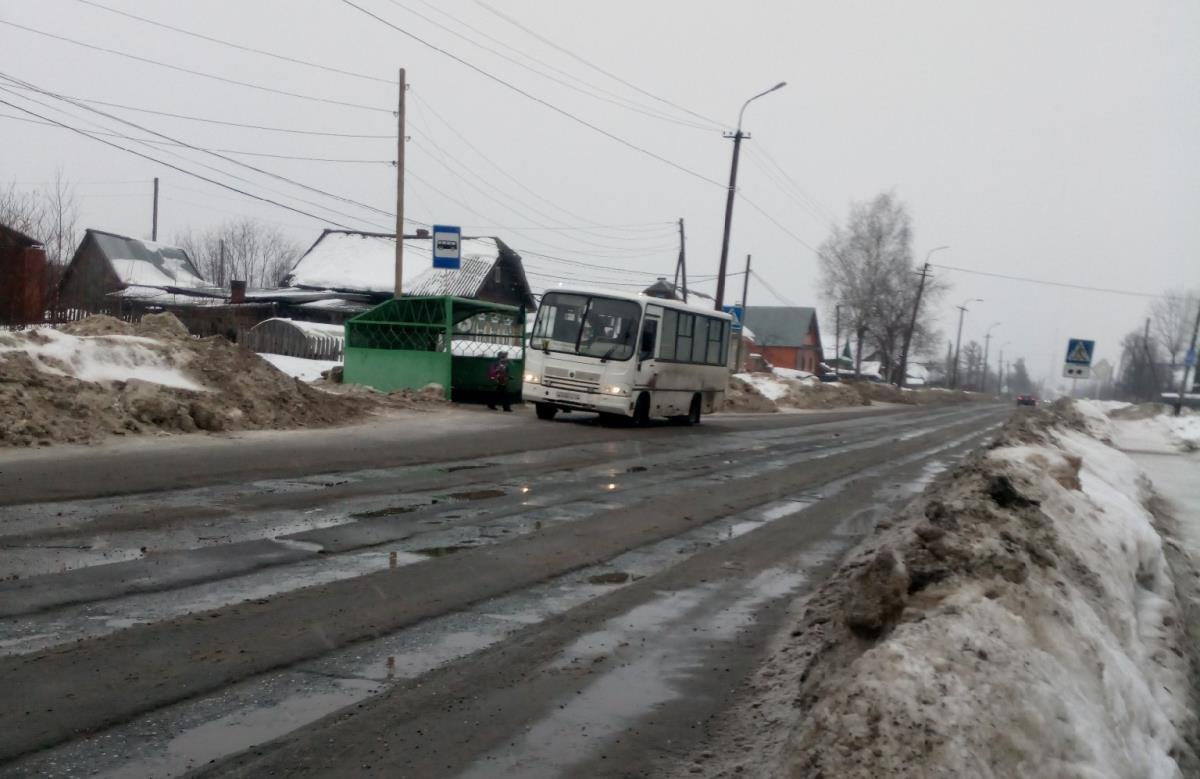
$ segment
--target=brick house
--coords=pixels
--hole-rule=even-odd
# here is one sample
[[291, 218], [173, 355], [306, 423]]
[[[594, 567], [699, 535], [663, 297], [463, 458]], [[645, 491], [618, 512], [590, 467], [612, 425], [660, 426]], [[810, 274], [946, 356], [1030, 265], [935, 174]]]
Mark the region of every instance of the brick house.
[[744, 324], [753, 330], [756, 342], [755, 351], [774, 366], [818, 373], [823, 352], [817, 316], [814, 307], [751, 306], [746, 309]]

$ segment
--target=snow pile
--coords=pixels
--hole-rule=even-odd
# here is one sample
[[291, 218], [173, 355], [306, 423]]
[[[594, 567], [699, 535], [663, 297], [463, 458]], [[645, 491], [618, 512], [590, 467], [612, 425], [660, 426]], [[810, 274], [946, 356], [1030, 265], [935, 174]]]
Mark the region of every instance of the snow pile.
[[772, 367], [772, 373], [777, 377], [784, 379], [810, 384], [816, 383], [820, 380], [812, 373], [800, 370], [776, 367]]
[[745, 373], [735, 374], [735, 378], [752, 386], [762, 395], [772, 401], [778, 401], [787, 395], [791, 388], [785, 379], [777, 378], [773, 375], [758, 373], [749, 374]]
[[1160, 416], [1160, 423], [1165, 427], [1170, 438], [1178, 443], [1185, 449], [1189, 451], [1200, 450], [1200, 415], [1192, 414], [1187, 414], [1179, 417], [1171, 416]]
[[812, 599], [792, 639], [760, 673], [761, 684], [794, 684], [793, 711], [757, 715], [796, 723], [781, 766], [759, 766], [762, 775], [861, 777], [1175, 777], [1197, 774], [1197, 721], [1183, 616], [1144, 478], [1129, 457], [1100, 441], [1090, 431], [1096, 420], [1065, 405], [1018, 414], [994, 445], [932, 488], [893, 522], [883, 522]]
[[138, 380], [182, 389], [200, 391], [206, 389], [185, 375], [182, 368], [189, 356], [186, 352], [163, 347], [160, 342], [140, 336], [116, 335], [77, 336], [43, 327], [26, 333], [0, 333], [0, 360], [18, 351], [27, 356], [40, 371], [54, 375], [74, 378], [86, 382], [105, 382]]
[[145, 316], [137, 326], [104, 316], [94, 316], [57, 331], [46, 329], [0, 334], [0, 445], [46, 445], [58, 442], [92, 443], [107, 436], [158, 431], [216, 431], [334, 424], [356, 418], [375, 405], [366, 399], [330, 395], [289, 377], [253, 353], [220, 337], [194, 339], [170, 313]]
[[778, 411], [776, 404], [761, 393], [756, 386], [744, 380], [738, 376], [732, 376], [726, 392], [724, 410], [738, 412], [768, 413]]
[[322, 378], [323, 373], [343, 364], [339, 361], [315, 360], [276, 354], [264, 353], [259, 353], [258, 356], [286, 375], [309, 383], [314, 382]]

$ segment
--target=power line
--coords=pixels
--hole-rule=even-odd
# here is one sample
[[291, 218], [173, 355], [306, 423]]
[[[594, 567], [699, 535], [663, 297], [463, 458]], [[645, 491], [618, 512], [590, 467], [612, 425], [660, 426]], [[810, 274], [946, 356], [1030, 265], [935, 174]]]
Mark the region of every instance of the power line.
[[[217, 167], [193, 159], [165, 148], [153, 147], [158, 151], [162, 151], [169, 155], [235, 180], [261, 187], [259, 183]], [[289, 198], [339, 216], [361, 221], [372, 226], [379, 227], [379, 225], [362, 219], [358, 216], [339, 211], [328, 206], [294, 195], [263, 187], [266, 191]], [[8, 87], [0, 86], [0, 90], [28, 101], [47, 109], [64, 114], [69, 119], [75, 120], [79, 119], [63, 109], [26, 96], [22, 96]], [[109, 128], [90, 120], [82, 119], [96, 128], [88, 131], [96, 134]], [[145, 145], [149, 145], [146, 141], [127, 135], [116, 135], [121, 138]], [[10, 80], [10, 77], [0, 74], [0, 79]]]
[[722, 188], [726, 185], [623, 138], [596, 125], [485, 70], [454, 54], [423, 39], [349, 0], [340, 0], [345, 4], [429, 48], [450, 58], [485, 77], [540, 104], [565, 117], [629, 148], [659, 161], [688, 175]]
[[592, 91], [547, 74], [503, 52], [484, 45], [396, 0], [389, 0], [391, 4], [478, 48], [490, 53], [514, 65], [567, 88], [598, 100], [660, 120], [695, 129], [710, 130], [717, 125], [699, 125], [694, 122], [682, 120], [651, 110], [646, 109], [618, 95], [611, 93], [612, 97], [606, 97], [602, 94], [596, 94], [596, 91], [606, 92], [573, 75], [547, 64], [538, 62], [544, 66], [572, 78], [589, 87]]
[[[747, 156], [763, 173], [771, 183], [775, 185], [781, 193], [818, 220], [832, 227], [836, 224], [808, 201], [789, 188], [767, 164], [756, 154], [752, 153]], [[748, 150], [753, 149], [751, 145]]]
[[[359, 159], [347, 158], [329, 158], [293, 155], [288, 155], [240, 150], [215, 148], [213, 151], [229, 154], [277, 159], [331, 163], [352, 164], [373, 164], [396, 165], [394, 160]], [[158, 146], [166, 146], [187, 147], [187, 144], [164, 141], [157, 141], [149, 139], [140, 139], [118, 133], [94, 131], [96, 135], [111, 137], [117, 137]], [[48, 125], [49, 123], [25, 117], [0, 114], [0, 118], [8, 119], [41, 125]]]
[[787, 306], [796, 307], [795, 303], [778, 292], [773, 285], [768, 282], [756, 272], [758, 271], [750, 270], [751, 277], [759, 281], [769, 294], [777, 300]]
[[530, 35], [542, 42], [590, 68], [644, 95], [718, 127], [724, 126], [722, 122], [692, 111], [669, 100], [654, 94], [618, 76], [583, 58], [574, 52], [541, 35], [513, 18], [479, 0], [475, 0], [477, 5]]
[[398, 82], [393, 79], [383, 78], [320, 64], [223, 40], [123, 11], [89, 0], [77, 0], [75, 1], [95, 8], [185, 35], [227, 47], [325, 71], [395, 86]]
[[[519, 211], [509, 203], [514, 202], [536, 215], [551, 222], [560, 221], [515, 196], [475, 172], [468, 166], [445, 151], [433, 138], [431, 133], [427, 141], [443, 157], [443, 166], [454, 178], [454, 182], [463, 182], [493, 202], [519, 216], [525, 216]], [[656, 246], [650, 247], [634, 247], [618, 246], [575, 237], [576, 241], [589, 246], [625, 253], [638, 250], [655, 251], [669, 247]], [[500, 197], [493, 196], [479, 187], [479, 182], [498, 193]], [[451, 161], [466, 174], [459, 175], [449, 167]], [[563, 251], [574, 251], [563, 247], [557, 247], [543, 240], [538, 242]], [[646, 236], [640, 236], [635, 240], [646, 240]], [[552, 226], [543, 224], [542, 228]], [[517, 233], [522, 230], [514, 229]]]
[[[585, 216], [574, 212], [564, 207], [524, 184], [517, 178], [494, 161], [491, 155], [486, 154], [477, 147], [456, 128], [454, 124], [444, 117], [426, 101], [422, 99], [418, 92], [414, 91], [412, 97], [449, 131], [458, 138], [485, 163], [498, 172], [507, 180], [511, 182], [522, 190], [538, 200], [577, 220], [595, 225], [597, 224]], [[589, 233], [597, 237], [612, 238], [603, 234]]]
[[86, 48], [185, 73], [221, 82], [275, 94], [321, 103], [391, 114], [391, 109], [377, 107], [303, 94], [238, 80], [191, 69], [88, 43], [29, 27], [6, 20], [0, 19], [0, 23], [35, 34]]
[[[0, 78], [27, 87], [40, 94], [60, 100], [158, 137], [184, 146], [192, 150], [210, 155], [229, 163], [236, 165], [318, 194], [386, 216], [394, 218], [394, 214], [347, 197], [328, 192], [289, 178], [228, 157], [212, 150], [193, 145], [125, 119], [110, 114], [80, 102], [73, 100], [0, 72]], [[407, 220], [417, 224], [425, 225], [414, 220]]]
[[770, 221], [779, 229], [798, 243], [817, 254], [817, 250], [785, 226], [778, 220], [753, 201], [747, 197], [739, 190], [736, 194], [744, 202]]
[[327, 223], [346, 229], [353, 229], [346, 225], [340, 224], [294, 207], [251, 193], [161, 160], [93, 135], [86, 131], [52, 119], [0, 98], [0, 103], [62, 127], [101, 143], [120, 150], [214, 185], [269, 204]]
[[835, 222], [838, 216], [819, 200], [805, 191], [799, 184], [774, 157], [761, 142], [751, 147], [753, 153], [761, 154], [764, 159], [772, 166], [792, 185], [796, 194], [808, 201], [815, 207], [824, 214], [824, 219]]
[[325, 137], [335, 137], [359, 139], [384, 139], [395, 142], [396, 134], [359, 134], [316, 131], [234, 122], [144, 108], [95, 99], [63, 95], [69, 99], [107, 107], [197, 122], [242, 128], [283, 133]]
[[1112, 294], [1154, 299], [1167, 297], [1167, 295], [1099, 287], [1010, 275], [930, 263], [932, 267], [964, 273], [1049, 286]]

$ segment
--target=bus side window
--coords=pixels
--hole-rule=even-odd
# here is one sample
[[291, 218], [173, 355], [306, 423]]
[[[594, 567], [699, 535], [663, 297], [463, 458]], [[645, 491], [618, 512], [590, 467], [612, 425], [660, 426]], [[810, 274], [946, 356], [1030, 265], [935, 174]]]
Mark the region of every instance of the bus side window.
[[692, 314], [679, 312], [678, 319], [675, 359], [681, 362], [691, 362], [692, 356], [692, 340], [695, 316]]
[[646, 318], [644, 321], [638, 355], [638, 362], [652, 359], [654, 355], [657, 340], [658, 326], [658, 319]]
[[667, 309], [663, 313], [661, 328], [662, 332], [659, 349], [659, 358], [665, 360], [675, 360], [676, 350], [676, 336], [678, 315], [676, 311]]

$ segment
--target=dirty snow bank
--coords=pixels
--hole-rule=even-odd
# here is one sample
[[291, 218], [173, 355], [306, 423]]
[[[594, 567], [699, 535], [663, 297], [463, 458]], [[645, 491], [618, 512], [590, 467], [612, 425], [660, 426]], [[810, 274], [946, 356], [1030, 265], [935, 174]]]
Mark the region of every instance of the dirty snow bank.
[[[974, 399], [969, 393], [923, 390], [902, 390], [892, 385], [870, 382], [846, 382], [824, 383], [811, 374], [802, 371], [774, 368], [772, 373], [739, 373], [732, 376], [731, 387], [743, 392], [746, 385], [779, 409], [830, 409], [866, 406], [876, 403], [890, 403], [912, 405], [920, 405], [967, 401]], [[729, 410], [741, 410], [741, 396], [726, 402]]]
[[[1089, 429], [1091, 419], [1066, 404], [1017, 415], [993, 445], [934, 486], [892, 522], [883, 522], [808, 603], [802, 619], [754, 681], [762, 697], [781, 684], [789, 691], [772, 711], [747, 710], [740, 737], [763, 746], [765, 760], [738, 761], [756, 750], [748, 744], [710, 771], [748, 776], [845, 777], [1122, 777], [1169, 778], [1198, 774], [1195, 703], [1181, 608], [1144, 477], [1128, 457], [1097, 439]], [[791, 730], [786, 736], [769, 737], [772, 721]]]
[[292, 377], [308, 383], [314, 382], [322, 378], [322, 373], [343, 365], [341, 361], [316, 360], [290, 356], [267, 353], [258, 353], [258, 356], [285, 374]]
[[46, 445], [59, 442], [88, 443], [113, 435], [162, 431], [192, 432], [295, 427], [335, 424], [356, 418], [374, 405], [364, 398], [336, 397], [312, 388], [280, 372], [254, 354], [219, 337], [194, 339], [174, 315], [146, 315], [136, 326], [107, 316], [94, 316], [57, 330], [45, 328], [0, 334], [0, 445]]

